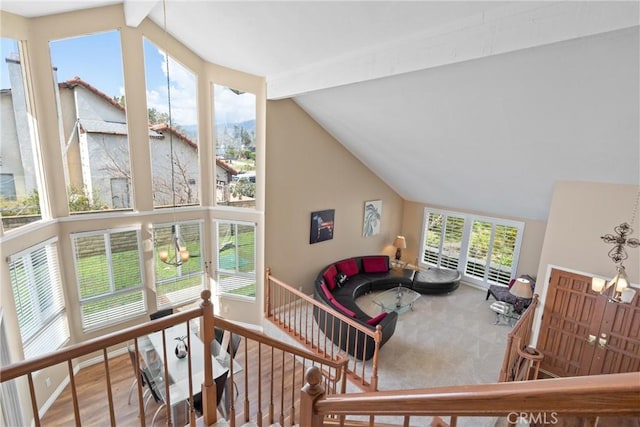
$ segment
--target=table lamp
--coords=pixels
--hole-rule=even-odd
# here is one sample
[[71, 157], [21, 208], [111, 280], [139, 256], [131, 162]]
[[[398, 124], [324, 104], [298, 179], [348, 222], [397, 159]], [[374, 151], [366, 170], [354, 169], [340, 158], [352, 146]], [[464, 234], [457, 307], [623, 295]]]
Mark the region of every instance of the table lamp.
[[530, 299], [534, 296], [531, 288], [531, 284], [529, 280], [522, 278], [518, 278], [514, 283], [509, 290], [509, 293], [517, 297], [516, 303], [514, 308], [516, 312], [520, 312], [524, 307], [524, 303], [523, 299]]
[[395, 258], [398, 262], [401, 258], [402, 252], [401, 250], [405, 248], [406, 248], [406, 240], [404, 236], [397, 236], [394, 241], [393, 246], [397, 248], [395, 256]]

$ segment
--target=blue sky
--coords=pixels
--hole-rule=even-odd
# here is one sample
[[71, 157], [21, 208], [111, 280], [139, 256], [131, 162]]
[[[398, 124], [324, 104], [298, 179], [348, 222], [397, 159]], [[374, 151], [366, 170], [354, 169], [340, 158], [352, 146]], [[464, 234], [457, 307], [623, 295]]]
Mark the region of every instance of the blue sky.
[[[124, 95], [124, 84], [120, 37], [119, 31], [115, 30], [106, 32], [53, 41], [49, 44], [52, 65], [57, 68], [58, 81], [62, 82], [77, 76], [111, 97]], [[169, 72], [171, 80], [172, 123], [185, 126], [197, 124], [196, 92], [196, 75], [169, 56]], [[147, 38], [143, 39], [146, 80], [147, 101], [148, 107], [163, 112], [167, 112], [167, 86], [165, 54]], [[215, 85], [214, 96], [217, 122], [233, 123], [255, 119], [255, 96], [251, 94], [237, 95], [224, 87]], [[1, 45], [0, 83], [2, 88], [9, 88], [5, 58], [18, 51], [16, 41], [2, 38]]]

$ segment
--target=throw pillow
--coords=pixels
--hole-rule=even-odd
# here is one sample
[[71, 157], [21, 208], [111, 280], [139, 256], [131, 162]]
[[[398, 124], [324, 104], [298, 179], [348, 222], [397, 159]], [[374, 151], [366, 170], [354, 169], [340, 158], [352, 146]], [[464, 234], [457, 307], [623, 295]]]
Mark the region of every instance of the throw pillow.
[[336, 286], [336, 283], [335, 278], [337, 274], [337, 270], [335, 265], [332, 264], [324, 273], [323, 276], [326, 282], [329, 289], [329, 290], [333, 290]]
[[341, 272], [339, 272], [335, 277], [335, 279], [337, 287], [341, 288], [343, 285], [348, 279], [347, 275], [345, 273]]
[[370, 257], [364, 257], [362, 260], [363, 269], [365, 273], [377, 273], [388, 272], [389, 268], [386, 257], [380, 256], [374, 256]]
[[377, 316], [368, 320], [366, 323], [371, 326], [375, 326], [383, 320], [388, 314], [387, 312], [382, 312]]
[[347, 277], [353, 276], [359, 273], [359, 269], [355, 259], [351, 258], [346, 260], [341, 261], [336, 264], [339, 271], [343, 272]]

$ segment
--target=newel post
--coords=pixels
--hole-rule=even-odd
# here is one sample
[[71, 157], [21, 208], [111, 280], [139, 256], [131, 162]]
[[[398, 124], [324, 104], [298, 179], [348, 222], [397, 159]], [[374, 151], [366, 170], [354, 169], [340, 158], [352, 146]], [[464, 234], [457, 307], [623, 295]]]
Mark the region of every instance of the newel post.
[[325, 391], [321, 384], [322, 376], [320, 369], [316, 366], [312, 366], [306, 370], [305, 377], [306, 385], [301, 389], [300, 400], [300, 427], [322, 427], [322, 417], [314, 412], [314, 405], [316, 401], [324, 396]]
[[270, 268], [268, 267], [266, 268], [265, 281], [265, 289], [266, 287], [265, 296], [265, 314], [268, 318], [269, 317], [271, 313], [270, 300], [271, 295]]
[[377, 391], [378, 379], [378, 371], [379, 355], [382, 339], [382, 325], [376, 325], [376, 328], [374, 342], [374, 354], [372, 360], [372, 372], [370, 382], [372, 390]]
[[211, 345], [214, 339], [214, 322], [213, 305], [210, 300], [211, 295], [211, 291], [207, 290], [203, 290], [201, 294], [202, 302], [200, 306], [202, 310], [202, 325], [200, 333], [204, 348], [204, 382], [202, 386], [202, 406], [205, 425], [211, 425], [217, 422], [216, 387], [213, 379], [213, 370], [211, 349]]

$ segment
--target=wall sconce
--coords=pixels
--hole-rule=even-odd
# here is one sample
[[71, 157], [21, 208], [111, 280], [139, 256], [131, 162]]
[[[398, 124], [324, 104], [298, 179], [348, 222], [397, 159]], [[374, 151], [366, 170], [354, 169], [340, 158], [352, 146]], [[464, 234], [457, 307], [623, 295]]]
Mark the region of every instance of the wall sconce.
[[[617, 271], [614, 277], [609, 281], [596, 277], [592, 278], [592, 282], [591, 287], [593, 291], [602, 295], [606, 294], [609, 302], [622, 303], [630, 303], [634, 298], [636, 291], [630, 287], [629, 280], [622, 262], [628, 258], [625, 246], [632, 248], [640, 246], [640, 240], [635, 238], [629, 238], [633, 230], [628, 223], [623, 223], [613, 228], [616, 234], [606, 234], [600, 238], [606, 243], [613, 243], [614, 247], [609, 251], [608, 255], [614, 263], [618, 264], [616, 268]], [[634, 220], [635, 218], [635, 209], [634, 211]]]
[[394, 241], [393, 246], [397, 248], [395, 256], [395, 259], [399, 261], [401, 259], [402, 253], [402, 249], [406, 249], [406, 240], [404, 236], [397, 236]]

